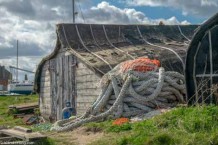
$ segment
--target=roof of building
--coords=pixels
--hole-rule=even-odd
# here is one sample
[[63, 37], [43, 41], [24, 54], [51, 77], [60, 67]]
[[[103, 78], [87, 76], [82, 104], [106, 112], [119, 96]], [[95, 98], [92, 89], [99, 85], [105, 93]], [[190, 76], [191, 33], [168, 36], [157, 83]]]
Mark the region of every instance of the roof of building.
[[57, 42], [56, 47], [52, 53], [41, 61], [39, 65], [36, 74], [35, 79], [36, 87], [40, 80], [40, 73], [43, 65], [46, 61], [55, 57], [59, 49], [63, 48], [63, 51], [67, 51], [71, 53], [76, 56], [79, 60], [83, 62], [90, 68], [94, 71], [101, 76], [108, 72], [112, 68], [116, 65], [124, 61], [136, 58], [145, 56], [150, 57], [155, 57], [163, 61], [171, 57], [175, 58], [177, 56], [167, 49], [171, 49], [176, 52], [184, 59], [188, 45], [193, 36], [194, 32], [198, 25], [111, 25], [89, 24], [57, 24]]

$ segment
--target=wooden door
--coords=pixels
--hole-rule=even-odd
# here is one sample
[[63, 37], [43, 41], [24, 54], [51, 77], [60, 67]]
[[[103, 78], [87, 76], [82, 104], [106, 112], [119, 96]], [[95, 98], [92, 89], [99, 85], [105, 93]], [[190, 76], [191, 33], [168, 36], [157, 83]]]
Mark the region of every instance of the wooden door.
[[52, 87], [51, 91], [52, 99], [51, 103], [52, 109], [52, 121], [55, 120], [55, 121], [58, 120], [62, 119], [62, 110], [65, 106], [66, 102], [71, 102], [71, 106], [74, 108], [75, 108], [76, 94], [75, 75], [76, 64], [76, 60], [74, 56], [70, 55], [66, 56], [61, 56], [54, 59], [50, 60], [51, 83]]

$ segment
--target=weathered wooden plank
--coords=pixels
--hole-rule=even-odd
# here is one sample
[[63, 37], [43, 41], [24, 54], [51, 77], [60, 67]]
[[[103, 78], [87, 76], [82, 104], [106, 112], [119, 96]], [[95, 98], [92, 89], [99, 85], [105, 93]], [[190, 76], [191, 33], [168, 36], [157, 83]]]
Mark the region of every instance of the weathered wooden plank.
[[94, 82], [89, 82], [85, 83], [78, 83], [77, 86], [78, 90], [89, 89], [98, 89], [99, 88], [99, 84], [98, 84]]
[[43, 71], [42, 72], [40, 78], [40, 79], [48, 75], [49, 74], [49, 70], [45, 70]]
[[63, 94], [64, 98], [63, 101], [63, 105], [65, 108], [65, 103], [70, 100], [68, 100], [67, 91], [67, 74], [68, 66], [67, 61], [67, 57], [65, 57], [67, 56], [63, 57], [63, 61], [64, 59], [63, 64], [63, 68], [64, 66], [63, 72], [64, 76], [63, 77], [64, 83], [63, 81], [64, 84], [64, 86], [63, 91], [64, 89]]
[[51, 88], [51, 86], [47, 86], [43, 85], [41, 87], [40, 85], [40, 90], [47, 89]]
[[71, 77], [71, 82], [72, 80], [71, 86], [72, 92], [71, 90], [72, 94], [71, 97], [72, 95], [72, 105], [75, 109], [76, 107], [76, 103], [77, 97], [76, 99], [77, 93], [76, 89], [77, 91], [76, 79], [76, 68], [77, 70], [76, 65], [77, 61], [76, 57], [72, 56], [71, 57], [72, 60], [70, 61], [71, 71], [72, 74], [70, 75]]
[[14, 129], [15, 130], [26, 133], [31, 133], [33, 131], [30, 129], [19, 126], [15, 126]]
[[57, 59], [54, 59], [50, 62], [52, 71], [51, 72], [51, 97], [50, 101], [51, 115], [50, 115], [54, 120], [56, 117], [56, 112], [55, 114], [56, 110], [56, 102], [55, 104], [56, 96], [56, 85], [55, 87], [56, 81], [56, 72], [57, 66], [56, 62], [57, 64]]
[[8, 141], [6, 142], [10, 141], [13, 141], [18, 140], [14, 137], [9, 136], [5, 137], [0, 137], [0, 143]]
[[70, 70], [69, 63], [69, 56], [67, 56], [66, 59], [66, 68], [67, 66], [66, 71], [66, 77], [65, 75], [66, 79], [66, 87], [65, 85], [66, 89], [66, 96], [67, 100], [71, 102], [69, 88], [69, 82], [70, 84], [69, 80], [70, 82], [69, 77], [69, 68]]
[[92, 72], [88, 71], [87, 70], [87, 69], [82, 68], [84, 69], [78, 68], [77, 73], [78, 74], [81, 76], [92, 74]]
[[41, 90], [40, 94], [41, 93], [46, 94], [51, 94], [51, 90], [52, 89], [49, 88]]
[[61, 82], [62, 81], [61, 93], [62, 91], [61, 96], [61, 109], [60, 107], [61, 111], [62, 111], [62, 110], [65, 106], [65, 102], [64, 89], [65, 82], [64, 81], [64, 71], [65, 67], [64, 60], [64, 56], [61, 57], [62, 63], [61, 62], [62, 66], [61, 64], [62, 70], [61, 68], [62, 72]]
[[41, 81], [40, 84], [42, 87], [45, 86], [50, 86], [51, 85], [50, 81], [44, 82], [46, 81]]
[[95, 101], [98, 96], [100, 92], [101, 91], [99, 86], [100, 78], [92, 71], [84, 65], [80, 63], [79, 63], [78, 67], [76, 71], [76, 76], [77, 94], [77, 100], [76, 105], [77, 109], [77, 113], [80, 114], [84, 113], [85, 110]]
[[1, 133], [4, 134], [14, 137], [24, 140], [29, 141], [33, 140], [42, 139], [46, 138], [46, 136], [39, 133], [34, 133], [36, 132], [32, 133], [27, 133], [21, 132], [17, 130], [11, 129], [2, 129], [4, 130], [0, 130]]
[[99, 95], [99, 91], [93, 89], [90, 89], [86, 90], [79, 90], [77, 91], [77, 95], [78, 97], [84, 95], [89, 96], [87, 95], [96, 96], [94, 95], [98, 96]]
[[51, 81], [49, 73], [48, 75], [45, 76], [47, 77], [42, 77], [40, 81], [43, 82], [50, 82]]
[[74, 100], [73, 99], [74, 95], [72, 91], [72, 82], [73, 84], [72, 75], [72, 65], [71, 67], [72, 61], [72, 55], [68, 56], [68, 69], [69, 67], [68, 72], [68, 81], [69, 79], [68, 84], [68, 93], [69, 99], [71, 102], [71, 106], [74, 107], [74, 101], [73, 103]]
[[92, 73], [93, 74], [88, 74], [84, 75], [78, 74], [77, 76], [77, 80], [81, 80], [81, 82], [84, 82], [85, 80], [92, 81], [100, 80], [100, 78], [95, 75]]
[[85, 96], [81, 97], [78, 97], [77, 102], [94, 102], [96, 100], [97, 96]]
[[59, 57], [59, 84], [58, 89], [59, 87], [59, 97], [58, 95], [59, 99], [58, 97], [59, 100], [58, 105], [59, 109], [58, 107], [59, 111], [58, 109], [59, 113], [59, 118], [57, 119], [61, 119], [62, 118], [61, 113], [62, 109], [61, 111], [62, 107], [62, 59], [63, 58]]

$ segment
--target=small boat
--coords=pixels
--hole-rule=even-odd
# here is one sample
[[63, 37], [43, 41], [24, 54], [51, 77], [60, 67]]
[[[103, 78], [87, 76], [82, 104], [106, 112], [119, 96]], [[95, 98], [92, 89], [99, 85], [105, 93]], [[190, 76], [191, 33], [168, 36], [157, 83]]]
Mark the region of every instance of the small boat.
[[33, 93], [33, 83], [26, 81], [22, 82], [22, 83], [14, 81], [15, 82], [11, 82], [8, 86], [8, 93], [11, 94], [16, 94], [29, 95]]
[[[30, 73], [34, 73], [35, 72], [31, 72], [31, 71], [19, 68], [18, 67], [18, 39], [17, 42], [17, 67], [9, 66], [10, 70], [10, 72], [15, 72], [13, 71], [15, 68], [16, 72], [16, 81], [14, 80], [11, 81], [8, 85], [8, 91], [9, 95], [29, 95], [33, 93], [33, 82], [30, 82], [28, 79], [27, 74], [25, 74], [25, 77], [23, 82], [19, 82], [18, 79], [18, 70]], [[13, 75], [12, 78], [13, 79]]]

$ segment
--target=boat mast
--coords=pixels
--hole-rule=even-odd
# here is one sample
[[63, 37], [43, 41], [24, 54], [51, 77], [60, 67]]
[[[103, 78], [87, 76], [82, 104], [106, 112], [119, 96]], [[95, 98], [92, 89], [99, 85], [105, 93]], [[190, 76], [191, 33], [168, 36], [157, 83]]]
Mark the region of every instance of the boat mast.
[[73, 18], [73, 22], [75, 25], [75, 0], [72, 0], [72, 8]]
[[[18, 39], [17, 41], [17, 65], [16, 65], [18, 69]], [[16, 75], [16, 80], [18, 83], [18, 70], [17, 68]]]

